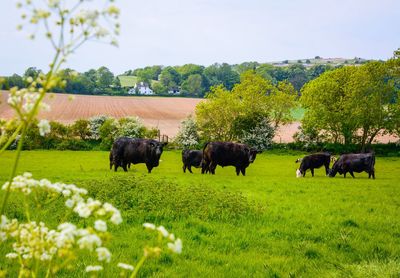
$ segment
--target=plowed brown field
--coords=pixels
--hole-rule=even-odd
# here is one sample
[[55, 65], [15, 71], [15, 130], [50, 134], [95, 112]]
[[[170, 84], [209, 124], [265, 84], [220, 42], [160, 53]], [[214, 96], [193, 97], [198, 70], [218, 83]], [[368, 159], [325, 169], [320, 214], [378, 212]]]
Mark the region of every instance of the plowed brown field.
[[[181, 121], [190, 114], [194, 114], [195, 106], [203, 99], [185, 98], [145, 97], [124, 97], [100, 96], [74, 95], [74, 99], [70, 100], [71, 95], [67, 94], [51, 94], [46, 97], [45, 102], [51, 106], [51, 111], [47, 112], [41, 112], [38, 118], [43, 118], [69, 124], [78, 119], [87, 119], [94, 116], [101, 115], [108, 115], [117, 118], [132, 116], [138, 116], [147, 127], [157, 127], [161, 133], [173, 137], [177, 134]], [[292, 136], [298, 130], [299, 122], [294, 123], [280, 127], [278, 132], [274, 139], [277, 142], [293, 142]], [[13, 111], [7, 104], [8, 93], [5, 91], [1, 91], [0, 104], [0, 118], [10, 119], [13, 115]], [[376, 139], [381, 142], [393, 142], [399, 140], [391, 136], [382, 136]]]

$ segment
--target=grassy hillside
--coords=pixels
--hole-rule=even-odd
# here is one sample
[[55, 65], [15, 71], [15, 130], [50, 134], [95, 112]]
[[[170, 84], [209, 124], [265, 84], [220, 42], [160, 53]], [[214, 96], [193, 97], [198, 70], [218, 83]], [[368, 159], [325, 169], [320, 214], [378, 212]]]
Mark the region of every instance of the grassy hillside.
[[[123, 211], [124, 223], [120, 226], [111, 228], [113, 236], [110, 246], [113, 255], [110, 267], [105, 273], [105, 277], [115, 276], [117, 262], [137, 262], [148, 239], [144, 234], [141, 223], [148, 221], [164, 226], [183, 239], [183, 253], [179, 255], [164, 255], [145, 264], [140, 277], [379, 277], [395, 276], [400, 274], [400, 204], [398, 200], [400, 193], [400, 158], [376, 158], [376, 180], [369, 180], [366, 173], [356, 174], [356, 179], [338, 177], [326, 178], [322, 169], [316, 170], [316, 177], [295, 178], [296, 156], [267, 153], [257, 156], [256, 162], [248, 167], [247, 176], [236, 177], [233, 167], [217, 168], [215, 176], [199, 174], [199, 170], [195, 169], [193, 174], [182, 174], [180, 152], [170, 151], [162, 153], [160, 167], [153, 169], [153, 174], [147, 174], [144, 164], [134, 165], [129, 173], [109, 171], [108, 166], [108, 152], [78, 152], [32, 151], [23, 153], [19, 172], [30, 171], [37, 178], [48, 178], [54, 181], [73, 182], [80, 186], [88, 188], [91, 195], [101, 200], [111, 202]], [[54, 226], [63, 213], [62, 202], [56, 202], [45, 207], [41, 217]], [[71, 270], [61, 274], [65, 277], [85, 277], [84, 266], [92, 261], [85, 255]], [[0, 161], [0, 182], [4, 181], [9, 172], [13, 152], [6, 152]], [[13, 195], [8, 210], [8, 215], [21, 215], [23, 210], [18, 197]], [[0, 248], [1, 258], [9, 251], [4, 243]], [[8, 267], [9, 261], [0, 259], [0, 268]]]

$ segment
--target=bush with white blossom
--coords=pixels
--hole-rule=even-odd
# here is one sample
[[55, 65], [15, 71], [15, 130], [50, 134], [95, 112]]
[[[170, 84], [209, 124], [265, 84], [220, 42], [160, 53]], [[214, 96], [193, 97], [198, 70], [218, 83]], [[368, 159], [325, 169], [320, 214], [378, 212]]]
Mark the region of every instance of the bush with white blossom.
[[185, 149], [189, 149], [194, 147], [199, 144], [199, 137], [197, 125], [195, 121], [192, 116], [190, 116], [181, 122], [181, 126], [177, 135], [175, 139], [175, 141], [177, 144]]

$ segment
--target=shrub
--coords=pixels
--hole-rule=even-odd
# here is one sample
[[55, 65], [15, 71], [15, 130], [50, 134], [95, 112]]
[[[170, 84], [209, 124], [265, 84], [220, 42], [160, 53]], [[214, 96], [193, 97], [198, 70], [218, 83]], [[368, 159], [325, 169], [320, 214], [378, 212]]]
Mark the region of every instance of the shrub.
[[199, 143], [199, 138], [197, 125], [194, 119], [190, 116], [189, 117], [182, 121], [180, 129], [176, 137], [175, 141], [181, 148], [188, 149], [193, 148], [193, 147], [198, 145]]
[[75, 121], [73, 125], [71, 127], [71, 133], [75, 136], [79, 136], [80, 139], [85, 140], [91, 136], [90, 127], [90, 123], [89, 121], [84, 119], [80, 119], [80, 120]]
[[109, 116], [105, 115], [98, 115], [100, 116], [96, 116], [89, 119], [89, 123], [91, 136], [92, 139], [96, 139], [96, 140], [100, 139], [100, 128], [106, 120], [110, 118]]
[[250, 129], [250, 131], [244, 131], [241, 140], [244, 143], [259, 150], [264, 150], [271, 147], [272, 143], [272, 140], [274, 136], [274, 129], [266, 118], [265, 118], [260, 121], [257, 124], [254, 128]]

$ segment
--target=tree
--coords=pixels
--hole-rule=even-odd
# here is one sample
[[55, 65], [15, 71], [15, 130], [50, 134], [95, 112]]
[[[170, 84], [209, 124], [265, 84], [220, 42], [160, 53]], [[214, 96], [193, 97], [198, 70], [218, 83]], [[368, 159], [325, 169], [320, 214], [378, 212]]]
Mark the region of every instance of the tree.
[[283, 83], [278, 86], [273, 85], [271, 81], [265, 79], [253, 71], [249, 71], [242, 74], [240, 83], [235, 85], [231, 92], [221, 86], [213, 87], [211, 92], [207, 95], [208, 101], [199, 103], [196, 108], [196, 118], [199, 128], [203, 135], [208, 140], [218, 140], [229, 141], [236, 140], [240, 141], [245, 132], [250, 133], [260, 122], [265, 121], [274, 123], [274, 128], [280, 124], [290, 121], [291, 117], [290, 113], [294, 105], [294, 101], [297, 95], [293, 87], [288, 83]]
[[397, 96], [394, 87], [393, 80], [390, 80], [388, 69], [386, 63], [376, 62], [369, 62], [360, 67], [355, 71], [347, 88], [348, 99], [354, 100], [347, 103], [348, 109], [352, 110], [352, 116], [356, 118], [358, 127], [361, 129], [361, 148], [364, 150], [366, 144], [371, 144], [375, 137], [382, 132], [386, 132], [392, 126], [393, 116], [397, 114], [397, 105], [390, 102]]
[[235, 138], [233, 130], [233, 123], [235, 119], [240, 112], [240, 104], [237, 98], [221, 85], [211, 88], [211, 92], [206, 97], [208, 101], [202, 101], [197, 105], [195, 110], [197, 123], [202, 136], [207, 140], [217, 140], [230, 141]]
[[349, 78], [356, 69], [355, 67], [346, 67], [327, 72], [306, 84], [301, 91], [302, 95], [300, 99], [302, 105], [306, 110], [305, 114], [302, 121], [302, 125], [304, 130], [314, 129], [331, 139], [334, 142], [339, 142], [343, 139], [345, 144], [351, 143], [357, 128], [357, 123], [349, 110], [345, 110], [346, 95], [345, 84], [349, 82]]
[[358, 67], [354, 66], [343, 67], [332, 71], [326, 72], [316, 79], [308, 83], [302, 91], [301, 101], [303, 105], [307, 110], [303, 119], [303, 125], [305, 130], [309, 129], [313, 127], [321, 134], [331, 138], [335, 142], [339, 142], [342, 138], [345, 144], [359, 141], [363, 150], [366, 144], [370, 144], [377, 135], [391, 129], [395, 120], [397, 113], [398, 105], [392, 102], [397, 96], [393, 81], [390, 77], [387, 64], [379, 62], [370, 62]]
[[108, 68], [103, 66], [98, 69], [96, 75], [96, 86], [98, 90], [99, 91], [103, 91], [109, 88], [113, 83], [114, 79], [114, 75]]
[[177, 88], [179, 87], [181, 81], [181, 77], [177, 70], [172, 67], [165, 67], [161, 72], [160, 76], [160, 80], [159, 80], [162, 85], [168, 89], [166, 90]]
[[39, 74], [43, 72], [41, 70], [36, 68], [37, 67], [29, 67], [25, 72], [23, 76], [25, 78], [31, 77], [35, 80], [39, 75]]
[[240, 82], [240, 76], [237, 72], [233, 71], [231, 66], [227, 63], [219, 64], [216, 63], [204, 69], [204, 75], [208, 81], [209, 85], [209, 86], [213, 86], [222, 85], [227, 89], [230, 90], [232, 89], [234, 85]]
[[308, 79], [306, 69], [302, 64], [293, 64], [295, 65], [290, 65], [287, 70], [288, 70], [288, 80], [294, 87], [297, 91], [300, 91], [304, 84], [307, 83]]
[[197, 74], [202, 75], [204, 70], [204, 66], [202, 66], [194, 64], [185, 64], [185, 65], [178, 67], [176, 67], [177, 72], [181, 75], [182, 80], [185, 80], [191, 75]]
[[201, 96], [203, 92], [202, 81], [202, 76], [199, 74], [191, 74], [182, 84], [182, 92], [192, 96]]

